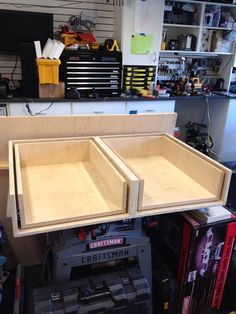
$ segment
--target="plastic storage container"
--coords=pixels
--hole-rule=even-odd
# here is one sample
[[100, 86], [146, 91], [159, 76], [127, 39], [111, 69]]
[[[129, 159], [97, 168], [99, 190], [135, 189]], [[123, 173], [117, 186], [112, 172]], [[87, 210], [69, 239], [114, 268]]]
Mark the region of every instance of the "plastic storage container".
[[36, 59], [36, 62], [38, 67], [39, 83], [42, 84], [48, 84], [46, 83], [54, 84], [58, 84], [59, 82], [59, 66], [61, 63], [62, 62], [58, 59], [52, 59], [54, 60], [48, 59]]

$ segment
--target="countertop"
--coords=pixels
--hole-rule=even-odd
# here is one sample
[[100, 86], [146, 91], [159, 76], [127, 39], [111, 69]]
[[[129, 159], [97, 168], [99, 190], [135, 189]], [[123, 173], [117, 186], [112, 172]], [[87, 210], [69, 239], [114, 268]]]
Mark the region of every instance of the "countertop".
[[164, 97], [149, 98], [141, 97], [114, 97], [96, 98], [98, 99], [92, 98], [68, 99], [62, 98], [64, 99], [48, 98], [35, 98], [19, 97], [15, 97], [11, 98], [1, 99], [1, 103], [15, 103], [20, 102], [18, 103], [26, 102], [30, 103], [49, 102], [98, 102], [102, 101], [105, 102], [134, 101], [158, 101], [179, 100], [186, 100], [205, 99], [206, 97], [209, 99], [236, 99], [236, 94], [234, 98], [225, 95], [213, 94], [209, 96], [186, 96]]

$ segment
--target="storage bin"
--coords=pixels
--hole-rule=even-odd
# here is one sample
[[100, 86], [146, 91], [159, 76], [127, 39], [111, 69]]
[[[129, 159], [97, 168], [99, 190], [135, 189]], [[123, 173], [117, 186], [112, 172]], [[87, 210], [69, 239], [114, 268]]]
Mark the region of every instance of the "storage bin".
[[13, 228], [15, 236], [21, 236], [113, 221], [193, 209], [225, 204], [231, 176], [231, 171], [222, 165], [168, 134], [143, 134], [139, 135], [114, 135], [84, 138], [71, 138], [15, 140], [9, 142], [9, 208], [13, 221]]
[[28, 228], [48, 225], [65, 222], [83, 220], [96, 217], [105, 217], [126, 212], [127, 196], [127, 185], [126, 181], [93, 141], [92, 139], [77, 140], [29, 142], [14, 144], [16, 188], [18, 209], [20, 214], [20, 218], [21, 228]]
[[198, 208], [225, 204], [228, 190], [231, 173], [228, 169], [182, 142], [167, 134], [154, 135], [109, 137], [103, 138], [103, 142], [108, 145], [107, 154], [115, 153], [124, 164], [139, 178], [141, 182], [139, 192], [138, 211], [137, 215], [142, 212], [142, 214], [154, 214], [179, 210]]
[[58, 84], [59, 82], [59, 65], [61, 64], [60, 60], [54, 59], [36, 59], [36, 61], [38, 68], [39, 83], [42, 84], [48, 84], [46, 83], [54, 84]]

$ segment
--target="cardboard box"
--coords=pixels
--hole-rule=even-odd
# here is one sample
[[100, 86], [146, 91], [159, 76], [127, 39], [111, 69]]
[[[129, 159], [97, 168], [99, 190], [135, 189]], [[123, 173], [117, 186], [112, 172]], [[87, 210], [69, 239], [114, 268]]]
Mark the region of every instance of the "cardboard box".
[[161, 230], [162, 254], [166, 257], [166, 261], [178, 278], [179, 290], [179, 308], [178, 313], [185, 314], [189, 313], [194, 314], [201, 313], [203, 306], [219, 309], [221, 302], [226, 278], [233, 248], [236, 232], [236, 220], [234, 217], [230, 219], [208, 224], [201, 223], [191, 217], [191, 212], [164, 216], [161, 223]]
[[39, 94], [39, 98], [54, 98], [59, 99], [64, 98], [65, 90], [65, 86], [64, 82], [59, 82], [59, 84], [38, 84]]

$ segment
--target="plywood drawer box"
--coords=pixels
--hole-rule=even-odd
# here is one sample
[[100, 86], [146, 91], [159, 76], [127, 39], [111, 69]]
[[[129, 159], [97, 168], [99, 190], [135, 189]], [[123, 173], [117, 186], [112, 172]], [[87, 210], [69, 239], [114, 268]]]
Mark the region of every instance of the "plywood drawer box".
[[[139, 203], [137, 216], [140, 215], [155, 213], [172, 212], [178, 210], [190, 209], [216, 205], [225, 203], [227, 195], [231, 173], [228, 169], [180, 141], [167, 134], [156, 135], [104, 137], [102, 139], [97, 139], [97, 143], [106, 151], [108, 155], [115, 154], [120, 160], [124, 164], [140, 179]], [[109, 147], [107, 150], [106, 145]]]
[[55, 224], [59, 223], [79, 220], [83, 220], [96, 217], [105, 217], [126, 212], [127, 196], [127, 182], [97, 146], [92, 139], [76, 139], [78, 140], [51, 141], [14, 143], [14, 163], [15, 179], [17, 195], [16, 195], [21, 222], [21, 228], [28, 228]]

